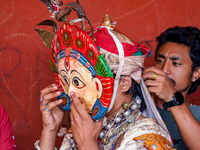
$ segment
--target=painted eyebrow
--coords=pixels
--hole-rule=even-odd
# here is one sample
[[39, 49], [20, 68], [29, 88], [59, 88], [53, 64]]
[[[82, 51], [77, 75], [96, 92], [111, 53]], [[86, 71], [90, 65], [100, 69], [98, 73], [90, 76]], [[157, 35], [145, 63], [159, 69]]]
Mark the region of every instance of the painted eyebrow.
[[68, 74], [63, 68], [61, 71], [62, 72], [64, 72]]
[[82, 75], [80, 73], [75, 70], [72, 70], [70, 74], [72, 74], [74, 72], [78, 73], [81, 77]]

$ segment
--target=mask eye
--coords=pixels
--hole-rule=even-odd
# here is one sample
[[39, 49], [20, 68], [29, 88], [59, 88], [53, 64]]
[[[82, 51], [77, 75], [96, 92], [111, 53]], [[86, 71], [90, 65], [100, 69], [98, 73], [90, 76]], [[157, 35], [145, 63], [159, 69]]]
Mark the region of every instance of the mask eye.
[[79, 78], [75, 77], [74, 77], [72, 81], [72, 83], [75, 87], [80, 88], [82, 88], [86, 86]]
[[66, 84], [69, 85], [69, 79], [65, 76], [63, 76]]

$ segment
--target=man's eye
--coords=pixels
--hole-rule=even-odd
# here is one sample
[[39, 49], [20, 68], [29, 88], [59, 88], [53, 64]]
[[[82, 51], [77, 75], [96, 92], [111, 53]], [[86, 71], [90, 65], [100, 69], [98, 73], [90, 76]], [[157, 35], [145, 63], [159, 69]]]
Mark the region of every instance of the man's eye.
[[173, 61], [173, 65], [178, 66], [180, 66], [180, 63], [174, 62]]
[[85, 86], [85, 85], [79, 78], [75, 77], [72, 79], [72, 83], [75, 87], [80, 88], [86, 87]]
[[159, 63], [163, 63], [163, 61], [158, 59], [157, 58], [156, 63], [161, 64]]

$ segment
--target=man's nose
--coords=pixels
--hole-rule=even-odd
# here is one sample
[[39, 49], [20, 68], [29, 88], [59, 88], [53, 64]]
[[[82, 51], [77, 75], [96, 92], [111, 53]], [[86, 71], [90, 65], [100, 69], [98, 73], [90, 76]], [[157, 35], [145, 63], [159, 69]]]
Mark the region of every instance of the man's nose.
[[170, 72], [170, 63], [166, 61], [163, 66], [162, 68], [163, 72], [167, 73], [165, 74], [170, 74], [171, 70]]

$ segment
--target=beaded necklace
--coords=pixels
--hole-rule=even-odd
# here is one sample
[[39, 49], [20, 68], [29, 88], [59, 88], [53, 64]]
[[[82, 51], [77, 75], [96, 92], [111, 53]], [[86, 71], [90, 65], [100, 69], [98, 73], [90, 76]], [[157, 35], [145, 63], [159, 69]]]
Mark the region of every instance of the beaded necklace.
[[[122, 110], [116, 114], [114, 119], [111, 119], [107, 125], [105, 126], [103, 126], [98, 138], [98, 144], [100, 149], [105, 150], [114, 150], [116, 146], [117, 139], [130, 128], [132, 124], [134, 124], [140, 115], [141, 114], [140, 109], [141, 100], [139, 96], [138, 96], [130, 103], [124, 102], [122, 105], [123, 110]], [[76, 143], [73, 137], [72, 137], [69, 142], [70, 142], [70, 150], [78, 150], [77, 144]]]

